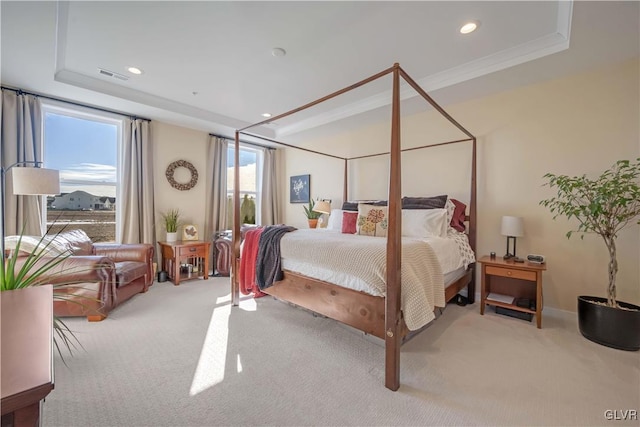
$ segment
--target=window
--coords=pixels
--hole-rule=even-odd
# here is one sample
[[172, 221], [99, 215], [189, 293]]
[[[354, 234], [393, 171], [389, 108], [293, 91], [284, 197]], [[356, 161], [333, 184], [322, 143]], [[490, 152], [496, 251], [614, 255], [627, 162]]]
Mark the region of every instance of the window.
[[122, 121], [117, 119], [82, 110], [77, 110], [55, 104], [43, 103], [44, 156], [45, 166], [60, 171], [61, 195], [47, 197], [46, 222], [51, 234], [64, 230], [83, 229], [94, 242], [114, 242], [116, 237], [117, 181], [117, 166], [118, 148], [122, 133]]
[[[260, 224], [260, 195], [262, 168], [262, 151], [241, 145], [239, 150], [240, 162], [240, 196], [241, 200], [240, 219], [242, 224]], [[235, 146], [231, 143], [228, 148], [227, 161], [227, 187], [228, 193], [227, 216], [227, 225], [229, 229], [233, 223], [233, 197]]]

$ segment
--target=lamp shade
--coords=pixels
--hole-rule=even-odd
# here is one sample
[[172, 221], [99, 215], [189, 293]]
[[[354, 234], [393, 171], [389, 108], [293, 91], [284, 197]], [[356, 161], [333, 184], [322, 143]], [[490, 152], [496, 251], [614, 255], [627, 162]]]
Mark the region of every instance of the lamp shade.
[[13, 193], [16, 195], [56, 195], [60, 194], [60, 188], [59, 171], [57, 170], [34, 167], [17, 167], [12, 169]]
[[325, 201], [318, 201], [314, 204], [313, 211], [326, 214], [330, 214], [331, 212], [331, 206], [329, 202]]
[[501, 234], [505, 236], [520, 237], [524, 235], [523, 217], [507, 216], [502, 216]]

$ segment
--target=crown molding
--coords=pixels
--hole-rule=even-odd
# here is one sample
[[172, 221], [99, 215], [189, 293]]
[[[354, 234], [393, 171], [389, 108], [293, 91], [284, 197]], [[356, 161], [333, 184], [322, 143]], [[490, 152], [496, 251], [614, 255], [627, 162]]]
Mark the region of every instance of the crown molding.
[[[573, 1], [558, 1], [556, 32], [519, 45], [449, 69], [418, 80], [416, 81], [425, 91], [430, 92], [511, 67], [568, 49], [570, 44], [570, 35]], [[391, 98], [391, 91], [389, 90], [353, 103], [331, 110], [277, 129], [276, 134], [278, 138], [300, 132], [368, 111], [389, 105]], [[400, 97], [403, 101], [419, 95], [406, 84], [402, 84]]]
[[[522, 44], [417, 80], [417, 82], [425, 91], [430, 92], [469, 80], [565, 50], [569, 48], [573, 1], [558, 0], [556, 32]], [[137, 90], [70, 70], [66, 68], [66, 53], [69, 10], [69, 2], [63, 1], [57, 4], [55, 47], [55, 65], [54, 80], [60, 82], [190, 117], [237, 129], [247, 127], [250, 123]], [[339, 107], [289, 125], [275, 128], [262, 126], [254, 130], [267, 137], [280, 138], [389, 105], [392, 91], [388, 90], [354, 103]], [[403, 83], [400, 96], [401, 100], [406, 100], [419, 95], [408, 85]]]
[[[66, 53], [69, 7], [68, 2], [59, 2], [57, 6], [55, 48], [55, 66], [54, 81], [67, 84], [138, 103], [179, 114], [195, 119], [199, 119], [226, 126], [232, 129], [245, 128], [249, 123], [213, 112], [133, 89], [129, 87], [109, 82], [71, 70], [66, 68]], [[275, 138], [275, 130], [261, 126], [254, 130], [266, 137]]]

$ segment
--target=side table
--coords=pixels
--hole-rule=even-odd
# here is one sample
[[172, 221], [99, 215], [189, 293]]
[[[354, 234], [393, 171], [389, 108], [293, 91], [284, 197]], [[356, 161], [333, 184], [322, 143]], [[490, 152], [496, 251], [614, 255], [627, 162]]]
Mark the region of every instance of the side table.
[[37, 426], [41, 424], [41, 407], [45, 398], [54, 388], [53, 349], [53, 285], [42, 285], [2, 292], [0, 296], [2, 319], [1, 325], [2, 345], [0, 363], [1, 377], [0, 386], [1, 426]]
[[208, 279], [209, 269], [209, 254], [211, 242], [205, 241], [180, 241], [168, 242], [160, 241], [158, 243], [161, 249], [162, 263], [163, 270], [167, 271], [170, 280], [177, 286], [181, 281], [199, 278]]
[[[492, 258], [484, 255], [478, 262], [482, 264], [481, 279], [481, 302], [480, 306], [481, 314], [484, 315], [485, 305], [491, 305], [527, 313], [535, 314], [538, 328], [541, 328], [543, 303], [542, 292], [542, 272], [546, 270], [546, 264], [534, 264], [527, 261], [523, 263], [518, 263], [500, 258]], [[535, 311], [529, 308], [517, 306], [513, 301], [509, 302], [503, 298], [499, 300], [490, 298], [490, 294], [501, 297], [528, 298], [535, 301]]]

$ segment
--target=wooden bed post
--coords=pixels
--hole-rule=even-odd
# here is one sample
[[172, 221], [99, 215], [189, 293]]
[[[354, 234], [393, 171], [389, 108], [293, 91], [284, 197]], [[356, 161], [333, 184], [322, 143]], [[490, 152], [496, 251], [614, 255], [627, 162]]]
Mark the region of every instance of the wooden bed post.
[[233, 203], [233, 228], [232, 233], [233, 253], [231, 258], [232, 264], [231, 290], [232, 298], [232, 305], [237, 306], [239, 305], [239, 269], [240, 247], [241, 236], [240, 235], [240, 202], [239, 191], [240, 185], [239, 180], [239, 131], [236, 130], [235, 135], [234, 166], [234, 180]]
[[[474, 253], [476, 253], [477, 223], [477, 190], [476, 173], [477, 175], [476, 166], [477, 161], [476, 150], [476, 138], [472, 137], [472, 158], [471, 181], [470, 207], [469, 218], [469, 243]], [[468, 286], [468, 294], [467, 296], [469, 305], [475, 303], [475, 267], [474, 265], [471, 280]]]
[[389, 218], [387, 236], [387, 253], [386, 278], [387, 286], [385, 312], [385, 386], [391, 390], [396, 391], [400, 385], [400, 357], [401, 335], [400, 321], [401, 305], [401, 171], [400, 122], [400, 86], [399, 64], [395, 63], [393, 69], [393, 84], [392, 107], [390, 162], [389, 192], [388, 211]]
[[344, 158], [344, 171], [343, 192], [343, 203], [347, 202], [348, 192], [348, 159]]

